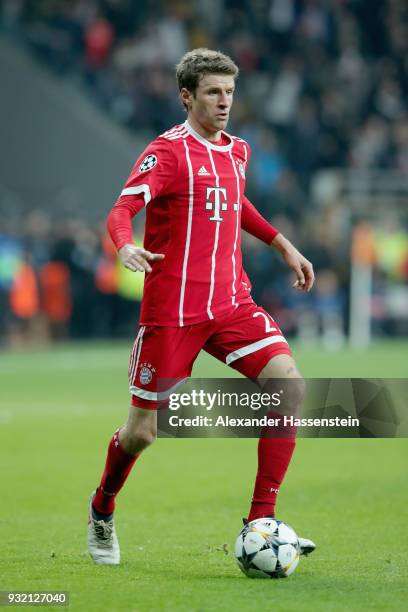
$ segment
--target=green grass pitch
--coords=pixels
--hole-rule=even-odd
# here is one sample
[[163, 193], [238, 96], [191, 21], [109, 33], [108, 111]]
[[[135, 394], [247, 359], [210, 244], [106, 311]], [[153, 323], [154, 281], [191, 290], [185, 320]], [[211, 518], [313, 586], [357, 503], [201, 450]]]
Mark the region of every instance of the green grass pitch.
[[[1, 462], [0, 559], [0, 590], [69, 590], [72, 611], [190, 611], [271, 610], [275, 611], [400, 610], [407, 606], [407, 440], [300, 439], [280, 496], [277, 515], [319, 545], [316, 553], [301, 562], [293, 577], [278, 581], [248, 580], [235, 565], [231, 549], [249, 504], [256, 467], [256, 440], [227, 439], [159, 440], [139, 461], [118, 500], [117, 525], [122, 551], [121, 567], [95, 567], [86, 553], [85, 537], [88, 496], [98, 482], [110, 434], [126, 419], [128, 401], [126, 374], [130, 344], [70, 345], [51, 350], [0, 353], [0, 458]], [[380, 343], [363, 352], [323, 353], [315, 348], [295, 348], [295, 356], [304, 375], [319, 377], [403, 377], [407, 375], [407, 343]], [[229, 376], [232, 372], [203, 354], [196, 366], [195, 376]]]

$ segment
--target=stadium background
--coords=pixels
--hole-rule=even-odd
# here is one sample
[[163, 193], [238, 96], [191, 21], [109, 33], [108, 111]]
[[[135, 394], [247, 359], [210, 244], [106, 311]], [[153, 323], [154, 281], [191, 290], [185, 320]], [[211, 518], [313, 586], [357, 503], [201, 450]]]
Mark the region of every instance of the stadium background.
[[[143, 282], [118, 264], [103, 223], [137, 155], [153, 137], [184, 118], [174, 79], [174, 65], [185, 51], [198, 45], [218, 48], [234, 57], [241, 70], [229, 131], [247, 139], [253, 150], [247, 193], [259, 209], [315, 263], [316, 289], [306, 297], [291, 291], [287, 270], [269, 250], [248, 236], [244, 239], [244, 263], [252, 281], [254, 298], [274, 314], [292, 343], [304, 376], [405, 377], [407, 372], [408, 290], [408, 128], [407, 101], [408, 23], [404, 0], [212, 0], [200, 1], [74, 0], [1, 0], [0, 5], [0, 126], [3, 148], [0, 170], [0, 429], [7, 511], [1, 524], [9, 552], [1, 564], [3, 588], [70, 588], [75, 609], [215, 609], [246, 608], [264, 605], [272, 586], [243, 582], [224, 552], [224, 539], [232, 542], [249, 499], [255, 458], [250, 441], [159, 441], [122, 494], [118, 514], [126, 564], [108, 585], [105, 574], [86, 560], [81, 529], [86, 498], [98, 475], [109, 435], [126, 413], [126, 359], [136, 325]], [[407, 542], [402, 543], [406, 452], [406, 441], [302, 440], [280, 498], [285, 520], [317, 540], [323, 549], [285, 587], [273, 584], [276, 609], [308, 609], [376, 609], [401, 608]], [[228, 376], [232, 373], [203, 355], [194, 371], [197, 376]], [[389, 540], [376, 541], [387, 515], [392, 517]], [[142, 241], [144, 219], [135, 220], [135, 240]], [[178, 515], [183, 537], [168, 526]], [[399, 544], [392, 554], [386, 548], [395, 537]], [[158, 543], [151, 532], [153, 525], [163, 534]], [[382, 574], [383, 588], [378, 590], [377, 573]], [[361, 573], [350, 567], [350, 553]]]

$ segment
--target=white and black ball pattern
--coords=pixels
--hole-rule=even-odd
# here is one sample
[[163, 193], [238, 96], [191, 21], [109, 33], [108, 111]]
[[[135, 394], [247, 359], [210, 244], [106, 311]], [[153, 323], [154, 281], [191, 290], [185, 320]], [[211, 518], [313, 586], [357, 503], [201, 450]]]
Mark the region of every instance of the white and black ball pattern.
[[236, 541], [235, 548], [235, 556], [239, 567], [246, 576], [253, 578], [285, 578], [294, 572], [299, 562], [299, 556], [300, 552], [298, 538], [294, 530], [283, 522], [277, 519], [261, 518], [250, 522], [242, 529]]
[[144, 158], [139, 167], [139, 171], [142, 172], [146, 172], [150, 170], [156, 165], [157, 161], [157, 157], [153, 154], [149, 154]]

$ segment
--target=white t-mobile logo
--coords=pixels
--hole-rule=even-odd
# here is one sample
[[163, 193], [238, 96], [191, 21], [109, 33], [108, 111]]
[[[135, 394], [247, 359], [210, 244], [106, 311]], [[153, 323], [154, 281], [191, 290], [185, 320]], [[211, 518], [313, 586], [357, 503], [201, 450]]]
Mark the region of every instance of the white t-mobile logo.
[[[213, 210], [214, 212], [213, 216], [210, 217], [210, 220], [215, 221], [224, 221], [220, 214], [221, 211], [227, 211], [226, 188], [214, 187], [207, 187], [206, 198], [206, 210]], [[239, 205], [235, 203], [233, 206], [235, 212], [239, 209]], [[214, 194], [212, 199], [212, 194]]]

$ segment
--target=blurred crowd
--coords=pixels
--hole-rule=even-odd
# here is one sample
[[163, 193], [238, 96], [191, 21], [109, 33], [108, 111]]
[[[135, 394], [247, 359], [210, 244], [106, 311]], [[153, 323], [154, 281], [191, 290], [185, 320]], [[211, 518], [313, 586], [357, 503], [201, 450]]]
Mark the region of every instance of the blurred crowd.
[[[408, 3], [404, 0], [231, 0], [2, 0], [2, 28], [15, 29], [33, 52], [59, 74], [80, 76], [96, 102], [118, 121], [131, 128], [160, 133], [184, 117], [178, 99], [173, 68], [185, 50], [199, 46], [222, 49], [234, 58], [241, 70], [231, 128], [249, 141], [253, 149], [253, 185], [268, 210], [275, 205], [275, 185], [285, 168], [295, 172], [301, 189], [307, 192], [313, 172], [322, 167], [397, 168], [408, 173], [408, 120], [407, 116], [408, 72]], [[287, 211], [297, 215], [298, 209]]]
[[[291, 291], [286, 269], [260, 244], [246, 237], [246, 266], [254, 284], [254, 297], [273, 312], [287, 333], [324, 333], [331, 342], [341, 342], [347, 325], [351, 218], [338, 201], [321, 209], [314, 199], [313, 182], [318, 170], [335, 168], [396, 170], [408, 176], [408, 3], [404, 0], [115, 0], [1, 0], [0, 25], [61, 78], [70, 78], [116, 121], [131, 130], [142, 132], [147, 141], [185, 118], [178, 99], [173, 67], [189, 48], [204, 46], [228, 52], [241, 68], [230, 131], [246, 139], [253, 148], [247, 193], [262, 213], [282, 230], [315, 263], [318, 282], [312, 296], [303, 297]], [[30, 262], [38, 288], [37, 308], [44, 309], [44, 298], [58, 269], [60, 290], [67, 295], [63, 325], [49, 326], [48, 334], [80, 337], [124, 334], [123, 313], [138, 310], [131, 291], [122, 287], [117, 265], [103, 229], [89, 228], [84, 220], [52, 221], [41, 213], [35, 213], [22, 225], [5, 219], [0, 230], [0, 300], [10, 291], [12, 279], [4, 276], [3, 253], [14, 253], [15, 260]], [[406, 284], [408, 276], [408, 247], [406, 230], [399, 221], [387, 240], [395, 259], [378, 246], [378, 298], [375, 302], [380, 331], [396, 331], [387, 323], [388, 311], [381, 296], [383, 274]], [[109, 267], [112, 273], [110, 289], [106, 292]], [[80, 301], [97, 310], [95, 317]]]
[[0, 344], [23, 345], [31, 342], [38, 343], [71, 339], [85, 339], [111, 337], [132, 337], [137, 329], [140, 303], [143, 286], [143, 277], [130, 272], [119, 263], [114, 246], [107, 234], [103, 223], [92, 227], [80, 218], [53, 219], [42, 211], [34, 211], [23, 218], [15, 217], [0, 218]]
[[[129, 338], [136, 334], [143, 287], [143, 275], [127, 271], [119, 261], [114, 246], [106, 232], [104, 220], [96, 225], [79, 218], [54, 219], [42, 211], [34, 211], [24, 217], [0, 217], [0, 344], [16, 346], [51, 342], [70, 339]], [[244, 264], [252, 282], [254, 298], [271, 312], [288, 336], [296, 336], [308, 341], [322, 340], [328, 348], [339, 348], [345, 340], [349, 295], [350, 247], [338, 241], [338, 226], [330, 212], [321, 224], [303, 225], [301, 229], [286, 217], [280, 216], [274, 219], [284, 234], [295, 242], [308, 258], [312, 259], [316, 273], [316, 286], [311, 294], [299, 293], [292, 288], [293, 279], [281, 259], [251, 236], [244, 234]], [[399, 290], [408, 283], [408, 236], [392, 216], [385, 217], [372, 233], [373, 252], [370, 256], [374, 265], [374, 288], [372, 304], [374, 331], [381, 335], [408, 333], [407, 323], [406, 294]], [[141, 245], [143, 237], [143, 218], [135, 223], [135, 243]]]

